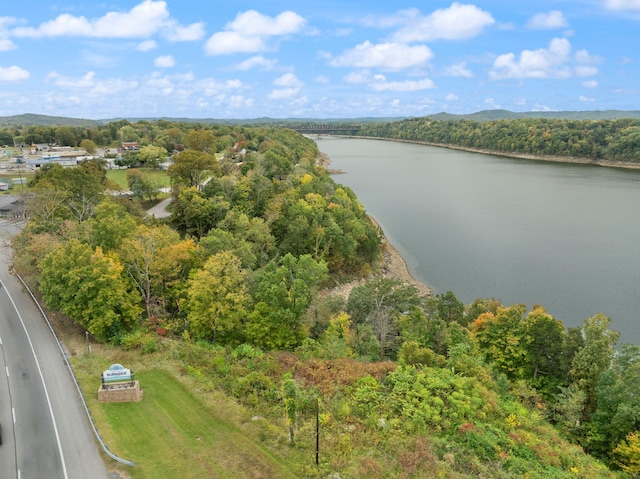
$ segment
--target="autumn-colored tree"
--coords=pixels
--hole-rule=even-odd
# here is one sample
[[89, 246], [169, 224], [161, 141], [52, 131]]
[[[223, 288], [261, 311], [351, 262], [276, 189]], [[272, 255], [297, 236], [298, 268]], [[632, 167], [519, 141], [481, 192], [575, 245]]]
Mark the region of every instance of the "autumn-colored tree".
[[141, 313], [139, 305], [140, 296], [129, 289], [128, 283], [122, 274], [123, 266], [111, 257], [104, 255], [100, 247], [92, 250], [90, 246], [75, 239], [63, 245], [59, 245], [40, 262], [41, 275], [40, 287], [48, 306], [59, 309], [85, 328], [100, 341], [113, 341], [133, 326]]
[[[156, 268], [155, 264], [161, 260], [163, 249], [179, 241], [179, 235], [167, 226], [150, 227], [141, 224], [131, 236], [124, 241], [121, 250], [120, 256], [127, 273], [139, 291], [143, 299], [148, 320], [154, 316], [152, 309], [153, 299], [156, 295], [153, 290], [154, 276]], [[158, 277], [154, 282], [158, 283]]]
[[189, 325], [189, 329], [195, 338], [225, 343], [240, 343], [243, 338], [243, 320], [250, 303], [250, 297], [247, 291], [246, 274], [242, 268], [240, 260], [230, 252], [224, 251], [209, 258], [205, 264], [202, 270], [196, 271], [189, 280], [188, 298], [186, 303]]
[[620, 442], [613, 451], [615, 459], [618, 465], [624, 470], [636, 477], [640, 474], [640, 439], [638, 431], [633, 431], [627, 435], [626, 439]]

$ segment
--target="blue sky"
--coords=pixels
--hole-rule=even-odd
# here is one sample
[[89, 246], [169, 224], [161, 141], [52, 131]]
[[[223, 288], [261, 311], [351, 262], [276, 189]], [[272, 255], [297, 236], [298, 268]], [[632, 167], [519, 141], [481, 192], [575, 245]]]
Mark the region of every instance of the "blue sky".
[[423, 116], [439, 112], [464, 113], [500, 108], [514, 111], [640, 109], [640, 0], [541, 0], [535, 1], [493, 0], [466, 2], [430, 1], [264, 1], [160, 0], [56, 1], [25, 0], [3, 3], [0, 13], [0, 116], [29, 113], [96, 119], [120, 117], [259, 118], [334, 118]]

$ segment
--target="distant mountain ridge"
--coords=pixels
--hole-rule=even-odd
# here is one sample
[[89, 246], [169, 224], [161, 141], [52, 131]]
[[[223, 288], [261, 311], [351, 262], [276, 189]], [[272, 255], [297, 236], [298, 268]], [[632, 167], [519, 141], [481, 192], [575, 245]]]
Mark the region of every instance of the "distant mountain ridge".
[[640, 110], [604, 110], [582, 111], [542, 111], [514, 112], [506, 110], [485, 110], [469, 114], [452, 114], [444, 112], [426, 116], [435, 120], [460, 120], [465, 119], [479, 121], [488, 121], [508, 119], [534, 118], [555, 119], [590, 120], [608, 120], [625, 119], [629, 118], [634, 119], [640, 119]]
[[[0, 117], [0, 127], [13, 126], [75, 126], [90, 127], [124, 119], [134, 122], [141, 121], [155, 121], [160, 120], [172, 122], [186, 122], [191, 123], [218, 124], [271, 125], [278, 126], [288, 123], [323, 123], [327, 124], [336, 123], [365, 123], [399, 121], [407, 117], [385, 117], [339, 118], [330, 119], [322, 118], [295, 118], [279, 119], [271, 118], [235, 119], [191, 118], [154, 117], [138, 118], [134, 117], [94, 120], [27, 113], [18, 115]], [[640, 110], [604, 110], [582, 111], [542, 111], [514, 112], [506, 110], [484, 110], [468, 114], [453, 114], [444, 112], [424, 116], [436, 120], [464, 120], [487, 121], [507, 119], [534, 118], [587, 120], [611, 120], [627, 118], [640, 119]]]

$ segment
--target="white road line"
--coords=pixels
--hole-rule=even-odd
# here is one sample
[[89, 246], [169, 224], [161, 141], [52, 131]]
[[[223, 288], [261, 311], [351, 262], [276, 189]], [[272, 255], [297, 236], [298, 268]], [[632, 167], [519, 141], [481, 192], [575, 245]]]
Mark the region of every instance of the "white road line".
[[[6, 287], [5, 290], [17, 314], [26, 336], [31, 349], [44, 391], [55, 434], [58, 447], [59, 456], [60, 456], [64, 479], [68, 479], [68, 475], [60, 438], [54, 414], [53, 409], [44, 378], [44, 376], [37, 357], [34, 346], [28, 333], [26, 326], [18, 309], [13, 299]], [[14, 412], [14, 424], [15, 422], [15, 410]], [[0, 280], [0, 286], [2, 283]]]
[[14, 426], [16, 423], [16, 419], [15, 408], [12, 408], [12, 412], [13, 422]]
[[6, 375], [8, 379], [10, 376], [8, 366], [5, 366], [6, 371]]

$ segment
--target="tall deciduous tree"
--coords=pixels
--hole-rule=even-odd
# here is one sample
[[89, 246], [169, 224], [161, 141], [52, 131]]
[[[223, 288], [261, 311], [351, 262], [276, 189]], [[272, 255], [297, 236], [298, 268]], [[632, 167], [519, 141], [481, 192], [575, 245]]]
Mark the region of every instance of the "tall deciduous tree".
[[327, 267], [325, 263], [314, 261], [310, 255], [304, 255], [298, 258], [286, 253], [279, 264], [274, 261], [269, 262], [262, 271], [257, 274], [257, 283], [254, 298], [256, 302], [255, 308], [249, 315], [246, 329], [248, 341], [268, 349], [289, 349], [298, 345], [305, 335], [301, 320], [320, 284], [327, 277]]
[[209, 258], [202, 269], [195, 272], [189, 280], [189, 294], [186, 308], [188, 312], [189, 328], [195, 338], [225, 343], [240, 343], [243, 337], [243, 326], [242, 322], [250, 302], [246, 280], [246, 274], [242, 268], [240, 260], [231, 252], [223, 251]]
[[220, 168], [214, 156], [198, 150], [188, 150], [182, 152], [175, 156], [173, 162], [168, 169], [168, 174], [174, 182], [185, 184], [191, 187], [200, 187], [208, 174], [219, 176], [220, 172]]
[[40, 264], [41, 273], [40, 288], [48, 305], [62, 311], [84, 327], [100, 341], [112, 341], [132, 327], [141, 313], [139, 305], [140, 296], [130, 290], [127, 282], [122, 275], [123, 266], [112, 258], [103, 254], [100, 248], [92, 250], [90, 246], [77, 240], [71, 240], [67, 244], [58, 246], [45, 257]]

